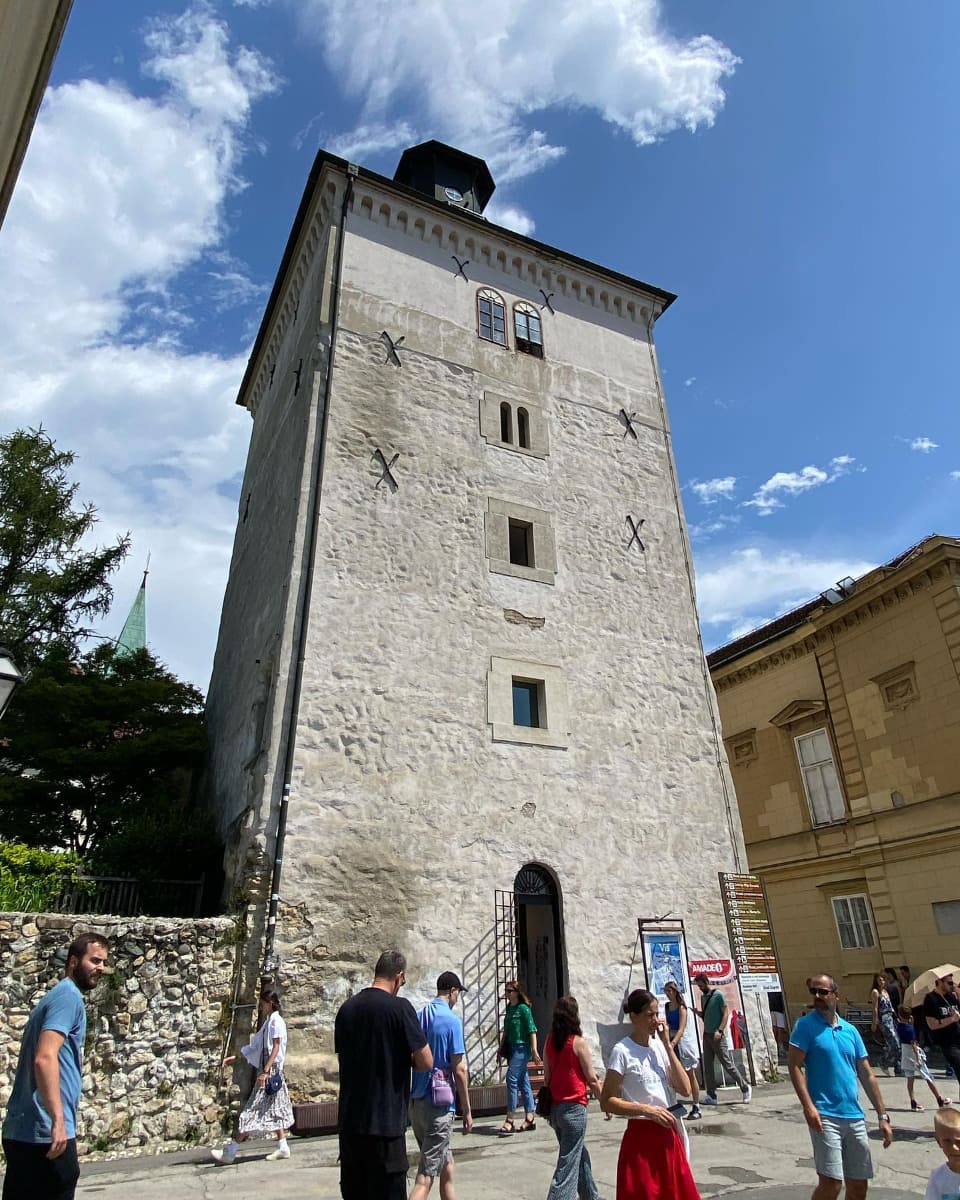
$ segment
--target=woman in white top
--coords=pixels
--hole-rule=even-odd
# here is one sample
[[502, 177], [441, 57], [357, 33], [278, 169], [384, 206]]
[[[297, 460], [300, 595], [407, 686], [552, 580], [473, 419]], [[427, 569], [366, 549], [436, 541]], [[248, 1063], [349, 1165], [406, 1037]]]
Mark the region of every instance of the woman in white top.
[[620, 1148], [617, 1173], [617, 1200], [701, 1200], [690, 1170], [684, 1133], [678, 1119], [668, 1110], [676, 1103], [676, 1091], [685, 1092], [688, 1078], [671, 1044], [666, 1023], [660, 1018], [658, 999], [645, 989], [637, 989], [629, 995], [625, 1010], [631, 1025], [631, 1035], [615, 1045], [609, 1060], [601, 1097], [601, 1106], [606, 1113], [627, 1118], [628, 1122]]
[[[250, 1138], [276, 1134], [278, 1148], [266, 1156], [270, 1161], [291, 1157], [286, 1134], [293, 1124], [292, 1106], [282, 1071], [287, 1044], [287, 1033], [278, 992], [263, 988], [259, 998], [259, 1026], [251, 1041], [241, 1049], [241, 1054], [257, 1071], [255, 1085], [240, 1114], [237, 1134], [225, 1147], [211, 1150], [211, 1155], [217, 1163], [229, 1164], [234, 1161], [240, 1143]], [[275, 1073], [280, 1078], [277, 1090], [268, 1090], [268, 1082]], [[229, 1056], [223, 1060], [224, 1067], [232, 1064], [237, 1056]]]

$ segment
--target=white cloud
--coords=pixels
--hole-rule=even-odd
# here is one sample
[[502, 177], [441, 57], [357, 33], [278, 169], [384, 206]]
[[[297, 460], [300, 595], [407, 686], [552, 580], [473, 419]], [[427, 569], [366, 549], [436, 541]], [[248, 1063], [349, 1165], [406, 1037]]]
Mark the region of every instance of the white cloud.
[[719, 555], [699, 555], [697, 566], [697, 593], [702, 624], [714, 627], [713, 644], [733, 639], [814, 597], [847, 575], [857, 578], [874, 568], [874, 563], [856, 558], [808, 556], [798, 551], [775, 550], [771, 552], [755, 545]]
[[404, 149], [422, 140], [409, 123], [404, 120], [393, 123], [377, 122], [361, 125], [348, 133], [330, 138], [324, 148], [333, 154], [353, 162], [390, 149]]
[[735, 513], [724, 513], [700, 523], [690, 525], [688, 531], [692, 540], [705, 541], [714, 535], [740, 523], [740, 514]]
[[923, 436], [914, 438], [909, 441], [909, 446], [911, 450], [925, 453], [929, 453], [938, 448], [938, 443], [927, 437]]
[[728, 499], [732, 498], [736, 483], [736, 476], [727, 476], [704, 481], [692, 480], [689, 486], [703, 504], [712, 505], [720, 499]]
[[813, 465], [807, 465], [798, 472], [777, 472], [758, 488], [752, 499], [742, 502], [743, 506], [755, 508], [760, 516], [768, 516], [784, 505], [783, 496], [793, 497], [811, 489], [830, 483], [847, 474], [856, 460], [850, 455], [840, 455], [831, 459], [826, 470]]
[[179, 342], [192, 317], [175, 293], [179, 274], [188, 266], [209, 263], [203, 272], [217, 305], [242, 302], [258, 291], [240, 265], [222, 253], [224, 201], [242, 184], [238, 172], [251, 105], [278, 85], [267, 61], [251, 50], [229, 48], [226, 27], [203, 4], [179, 16], [150, 23], [144, 70], [163, 85], [156, 98], [137, 97], [119, 83], [69, 82], [48, 92], [0, 240], [0, 422], [4, 428], [42, 423], [62, 448], [74, 450], [81, 498], [96, 505], [101, 519], [95, 533], [101, 541], [129, 528], [134, 538], [133, 554], [116, 581], [116, 608], [103, 630], [116, 635], [149, 550], [153, 555], [148, 601], [150, 645], [180, 673], [205, 686], [235, 522], [237, 480], [249, 431], [249, 417], [233, 403], [246, 357], [183, 352]]
[[535, 114], [558, 108], [591, 110], [644, 146], [678, 129], [694, 130], [712, 125], [724, 102], [723, 80], [739, 62], [729, 49], [710, 36], [677, 37], [667, 30], [659, 0], [487, 0], [481, 21], [465, 18], [461, 0], [372, 0], [360, 9], [350, 0], [289, 0], [307, 32], [322, 44], [328, 66], [352, 96], [363, 101], [362, 125], [375, 124], [402, 106], [416, 111], [416, 124], [435, 132], [435, 136], [486, 157], [497, 182], [504, 183], [540, 170], [565, 152], [532, 124]]
[[536, 228], [534, 219], [521, 209], [515, 206], [501, 203], [494, 198], [485, 208], [484, 215], [493, 223], [514, 231], [524, 236], [531, 236]]
[[696, 377], [692, 376], [684, 380], [684, 386], [688, 388], [692, 386], [696, 381]]
[[950, 473], [950, 478], [955, 481], [960, 481], [960, 470], [955, 470]]

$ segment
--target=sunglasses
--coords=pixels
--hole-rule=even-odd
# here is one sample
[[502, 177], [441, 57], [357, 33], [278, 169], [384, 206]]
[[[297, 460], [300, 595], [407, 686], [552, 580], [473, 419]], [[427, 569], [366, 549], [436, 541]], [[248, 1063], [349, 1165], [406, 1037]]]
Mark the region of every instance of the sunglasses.
[[833, 989], [825, 988], [819, 988], [811, 987], [807, 989], [812, 996], [822, 997], [826, 997], [832, 993]]

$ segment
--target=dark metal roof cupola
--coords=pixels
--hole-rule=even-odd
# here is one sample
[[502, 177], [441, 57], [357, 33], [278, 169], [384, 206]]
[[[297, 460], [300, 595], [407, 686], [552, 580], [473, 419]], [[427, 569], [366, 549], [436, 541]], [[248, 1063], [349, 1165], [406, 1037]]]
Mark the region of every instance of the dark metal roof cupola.
[[403, 153], [394, 176], [394, 180], [431, 196], [437, 200], [478, 214], [482, 213], [496, 186], [485, 161], [435, 140], [431, 140], [408, 149]]

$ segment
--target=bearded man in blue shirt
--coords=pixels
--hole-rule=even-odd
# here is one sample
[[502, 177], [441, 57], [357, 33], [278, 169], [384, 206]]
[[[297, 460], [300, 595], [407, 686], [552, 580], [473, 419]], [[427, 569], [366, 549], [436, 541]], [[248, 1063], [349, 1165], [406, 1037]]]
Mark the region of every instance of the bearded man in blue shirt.
[[101, 935], [86, 932], [75, 938], [68, 948], [65, 978], [48, 991], [35, 1006], [24, 1029], [13, 1088], [2, 1130], [2, 1142], [6, 1163], [2, 1200], [73, 1200], [79, 1175], [76, 1138], [86, 1020], [83, 995], [98, 985], [107, 963], [108, 944]]
[[858, 1079], [878, 1114], [884, 1149], [892, 1142], [892, 1126], [885, 1109], [879, 1086], [870, 1066], [865, 1045], [857, 1029], [837, 1014], [838, 995], [836, 982], [830, 975], [817, 975], [806, 980], [814, 1010], [797, 1020], [791, 1035], [788, 1056], [789, 1074], [810, 1131], [819, 1181], [811, 1200], [836, 1200], [844, 1183], [846, 1200], [864, 1200], [873, 1170], [863, 1110], [859, 1102]]

